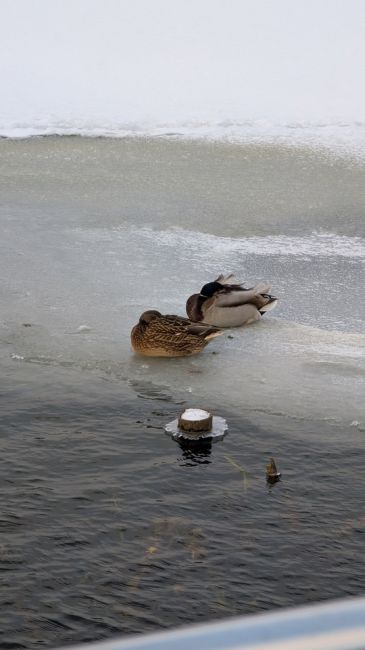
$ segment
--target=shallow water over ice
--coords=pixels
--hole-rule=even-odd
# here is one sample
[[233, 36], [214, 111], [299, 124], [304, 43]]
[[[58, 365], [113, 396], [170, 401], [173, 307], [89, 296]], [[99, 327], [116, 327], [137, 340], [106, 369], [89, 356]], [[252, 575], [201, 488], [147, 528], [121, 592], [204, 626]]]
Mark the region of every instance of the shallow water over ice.
[[[365, 329], [363, 293], [365, 252], [364, 197], [364, 172], [361, 166], [284, 149], [206, 145], [156, 141], [104, 141], [56, 138], [21, 142], [2, 142], [2, 173], [5, 178], [2, 215], [4, 225], [0, 267], [4, 278], [2, 338], [15, 361], [71, 366], [130, 381], [144, 380], [182, 390], [194, 400], [218, 399], [224, 404], [246, 411], [264, 410], [302, 417], [332, 418], [347, 424], [357, 419], [364, 426], [362, 405]], [[163, 312], [184, 314], [186, 298], [220, 273], [232, 271], [249, 286], [262, 279], [272, 282], [272, 292], [279, 297], [279, 306], [253, 327], [233, 330], [209, 345], [201, 356], [185, 360], [145, 360], [131, 354], [129, 332], [143, 310], [153, 307]]]

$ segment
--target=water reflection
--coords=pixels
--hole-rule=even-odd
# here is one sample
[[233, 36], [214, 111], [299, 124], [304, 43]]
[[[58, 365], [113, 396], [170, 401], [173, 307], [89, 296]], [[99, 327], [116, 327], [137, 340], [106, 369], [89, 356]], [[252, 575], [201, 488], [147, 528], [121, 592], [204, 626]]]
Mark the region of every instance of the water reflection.
[[180, 464], [183, 466], [193, 466], [212, 463], [210, 457], [212, 449], [212, 439], [189, 440], [181, 438], [177, 441], [182, 451], [182, 455]]

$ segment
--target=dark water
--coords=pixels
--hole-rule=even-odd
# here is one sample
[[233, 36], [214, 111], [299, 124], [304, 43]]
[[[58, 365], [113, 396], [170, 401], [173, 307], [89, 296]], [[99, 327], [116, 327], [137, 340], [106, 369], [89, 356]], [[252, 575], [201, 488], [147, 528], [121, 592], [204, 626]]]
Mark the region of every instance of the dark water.
[[[0, 648], [7, 649], [49, 647], [128, 634], [327, 599], [364, 593], [364, 562], [365, 516], [363, 502], [363, 433], [351, 426], [346, 431], [333, 425], [272, 416], [259, 426], [233, 413], [219, 413], [228, 417], [230, 432], [224, 440], [210, 447], [183, 449], [163, 432], [163, 426], [181, 410], [185, 398], [149, 383], [137, 382], [129, 386], [69, 370], [28, 364], [19, 375], [16, 364], [9, 365], [1, 380], [2, 419], [0, 425], [2, 448], [0, 459], [1, 510], [0, 525], [1, 619]], [[273, 454], [283, 475], [280, 482], [270, 487], [265, 481], [265, 464]], [[216, 400], [206, 406], [217, 410]]]

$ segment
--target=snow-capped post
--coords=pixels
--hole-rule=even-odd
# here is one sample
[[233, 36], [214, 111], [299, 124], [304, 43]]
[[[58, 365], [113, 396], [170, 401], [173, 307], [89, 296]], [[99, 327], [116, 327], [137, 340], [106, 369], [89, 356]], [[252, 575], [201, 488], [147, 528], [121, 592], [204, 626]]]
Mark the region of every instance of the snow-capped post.
[[217, 416], [212, 414], [208, 411], [198, 408], [188, 408], [183, 411], [179, 417], [165, 425], [165, 431], [176, 440], [182, 438], [186, 441], [190, 441], [194, 443], [199, 440], [208, 439], [214, 442], [220, 440], [224, 437], [228, 430], [227, 422], [223, 417]]
[[196, 432], [205, 432], [210, 431], [212, 427], [213, 417], [208, 411], [201, 409], [192, 408], [188, 408], [180, 415], [178, 423], [179, 428], [183, 430], [191, 433]]

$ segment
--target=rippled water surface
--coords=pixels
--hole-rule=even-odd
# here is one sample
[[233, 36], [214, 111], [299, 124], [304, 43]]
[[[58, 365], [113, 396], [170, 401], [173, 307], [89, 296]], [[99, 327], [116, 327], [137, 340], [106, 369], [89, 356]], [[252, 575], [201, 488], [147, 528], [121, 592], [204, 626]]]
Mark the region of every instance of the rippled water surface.
[[[365, 358], [363, 283], [365, 249], [363, 171], [359, 164], [299, 150], [191, 144], [160, 141], [117, 141], [56, 138], [20, 142], [0, 141], [2, 193], [0, 364], [1, 421], [0, 481], [2, 500], [0, 519], [0, 646], [5, 649], [50, 647], [362, 593], [365, 585], [363, 555], [365, 516], [363, 505], [364, 394]], [[255, 327], [231, 331], [213, 342], [197, 358], [172, 360], [140, 359], [130, 351], [129, 331], [143, 309], [152, 307], [183, 314], [186, 297], [220, 272], [233, 270], [248, 282], [268, 278], [280, 299], [279, 307]], [[164, 424], [174, 419], [185, 406], [204, 407], [228, 419], [229, 433], [221, 443], [191, 447], [181, 446], [164, 433]], [[274, 485], [266, 484], [265, 465], [274, 455], [283, 479]]]

